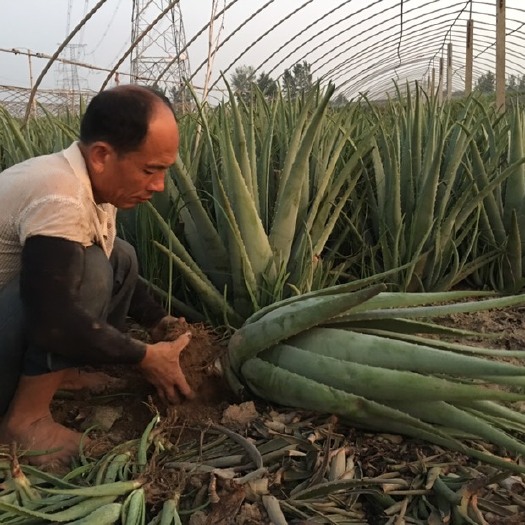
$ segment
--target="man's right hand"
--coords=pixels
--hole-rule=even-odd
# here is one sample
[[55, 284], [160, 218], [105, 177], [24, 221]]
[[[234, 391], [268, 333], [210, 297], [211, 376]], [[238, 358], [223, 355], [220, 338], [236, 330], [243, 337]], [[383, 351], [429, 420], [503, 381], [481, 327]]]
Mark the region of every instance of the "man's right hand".
[[188, 383], [180, 366], [180, 355], [182, 351], [188, 344], [191, 338], [191, 332], [186, 332], [173, 341], [161, 342], [155, 344], [147, 345], [146, 349], [146, 353], [139, 365], [144, 375], [148, 381], [154, 385], [160, 397], [171, 404], [176, 404], [179, 400], [177, 390], [185, 396], [190, 399], [194, 397], [194, 393]]

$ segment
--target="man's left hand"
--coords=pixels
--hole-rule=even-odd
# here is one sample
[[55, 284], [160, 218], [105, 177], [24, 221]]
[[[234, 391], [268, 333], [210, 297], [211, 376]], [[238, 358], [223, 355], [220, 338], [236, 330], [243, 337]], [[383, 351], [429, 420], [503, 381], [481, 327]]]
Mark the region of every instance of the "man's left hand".
[[161, 341], [172, 341], [176, 339], [181, 335], [188, 330], [188, 325], [184, 317], [179, 317], [179, 318], [169, 315], [167, 315], [160, 320], [150, 331], [150, 335], [154, 344]]

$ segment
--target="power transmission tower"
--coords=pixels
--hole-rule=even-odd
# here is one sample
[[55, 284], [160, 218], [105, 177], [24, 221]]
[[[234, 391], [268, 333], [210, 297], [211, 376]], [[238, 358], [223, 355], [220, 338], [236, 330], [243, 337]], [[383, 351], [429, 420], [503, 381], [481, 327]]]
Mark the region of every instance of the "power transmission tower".
[[[71, 109], [75, 108], [83, 91], [87, 91], [87, 80], [79, 75], [78, 67], [76, 63], [84, 61], [86, 45], [82, 43], [83, 39], [83, 31], [79, 34], [78, 43], [69, 43], [64, 49], [64, 57], [71, 63], [63, 63], [59, 64], [58, 69], [59, 87], [63, 90], [67, 97], [68, 101], [68, 105]], [[66, 36], [70, 35], [71, 27], [71, 15], [74, 0], [69, 0], [68, 5], [66, 27]], [[87, 13], [89, 0], [85, 0], [84, 5], [84, 17]]]
[[[131, 65], [132, 82], [158, 87], [171, 99], [178, 110], [185, 111], [189, 104], [190, 98], [185, 85], [185, 80], [190, 77], [190, 66], [188, 54], [184, 49], [186, 45], [185, 34], [181, 11], [178, 3], [170, 7], [170, 0], [134, 0], [132, 15], [132, 43], [137, 43], [132, 52]], [[148, 28], [161, 13], [166, 10], [166, 14], [144, 35]]]

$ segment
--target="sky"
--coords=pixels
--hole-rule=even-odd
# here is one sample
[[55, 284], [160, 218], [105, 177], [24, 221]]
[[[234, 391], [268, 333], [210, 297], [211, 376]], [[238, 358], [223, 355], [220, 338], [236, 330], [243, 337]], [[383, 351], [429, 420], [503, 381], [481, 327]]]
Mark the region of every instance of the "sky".
[[[210, 96], [219, 98], [224, 88], [220, 75], [230, 79], [236, 67], [249, 65], [276, 78], [299, 61], [305, 60], [312, 64], [313, 77], [333, 81], [348, 98], [369, 90], [380, 92], [393, 87], [392, 79], [428, 81], [433, 69], [439, 69], [439, 58], [444, 57], [448, 41], [453, 45], [453, 89], [461, 89], [464, 77], [465, 25], [469, 16], [470, 2], [463, 0], [243, 0], [237, 0], [215, 24], [212, 39], [222, 44], [214, 58], [211, 82], [215, 87]], [[48, 60], [14, 54], [6, 50], [30, 50], [34, 53], [53, 54], [64, 39], [68, 29], [75, 27], [87, 12], [95, 6], [97, 0], [0, 0], [0, 85], [31, 87]], [[110, 70], [130, 45], [133, 0], [107, 0], [72, 43], [62, 54], [63, 59], [73, 56], [82, 63]], [[190, 69], [195, 87], [200, 88], [205, 84], [205, 67], [199, 68], [208, 56], [209, 31], [198, 34], [209, 22], [212, 10], [212, 0], [179, 0]], [[475, 25], [475, 76], [494, 69], [494, 46], [495, 0], [473, 1]], [[523, 0], [507, 0], [507, 73], [520, 75], [525, 62], [521, 42], [525, 34]], [[50, 89], [68, 86], [72, 74], [77, 74], [80, 86], [98, 91], [109, 74], [88, 68], [72, 68], [57, 64], [45, 76], [41, 86]], [[144, 17], [146, 23], [153, 20], [167, 0], [152, 0]], [[121, 82], [127, 82], [129, 58], [119, 68]], [[169, 21], [165, 20], [157, 26], [162, 32], [167, 30]], [[233, 0], [216, 0], [220, 9]], [[259, 10], [250, 22], [242, 24]]]

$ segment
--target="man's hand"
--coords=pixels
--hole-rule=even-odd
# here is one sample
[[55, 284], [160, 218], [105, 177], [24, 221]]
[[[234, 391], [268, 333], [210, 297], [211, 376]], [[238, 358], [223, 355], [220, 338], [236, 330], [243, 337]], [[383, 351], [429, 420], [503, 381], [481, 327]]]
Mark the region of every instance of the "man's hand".
[[165, 342], [161, 342], [147, 346], [145, 355], [139, 366], [147, 380], [154, 385], [160, 397], [171, 404], [176, 404], [179, 400], [177, 390], [181, 392], [187, 398], [193, 398], [194, 394], [186, 379], [180, 366], [180, 354], [190, 341], [191, 337], [191, 332], [186, 332], [173, 341]]
[[184, 318], [183, 317], [177, 318], [168, 314], [160, 320], [150, 331], [150, 335], [154, 344], [160, 341], [172, 341], [176, 339], [187, 330], [188, 326]]

